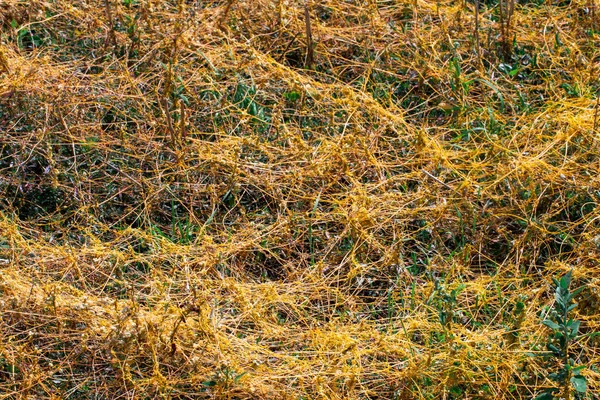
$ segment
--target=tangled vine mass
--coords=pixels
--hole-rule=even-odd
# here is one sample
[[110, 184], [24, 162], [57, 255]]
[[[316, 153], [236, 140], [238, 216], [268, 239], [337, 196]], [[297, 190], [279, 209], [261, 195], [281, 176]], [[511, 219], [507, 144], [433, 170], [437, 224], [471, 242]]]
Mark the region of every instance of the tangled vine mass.
[[0, 1], [0, 399], [410, 399], [599, 399], [600, 251], [600, 81], [600, 23], [597, 0], [413, 0], [27, 0]]

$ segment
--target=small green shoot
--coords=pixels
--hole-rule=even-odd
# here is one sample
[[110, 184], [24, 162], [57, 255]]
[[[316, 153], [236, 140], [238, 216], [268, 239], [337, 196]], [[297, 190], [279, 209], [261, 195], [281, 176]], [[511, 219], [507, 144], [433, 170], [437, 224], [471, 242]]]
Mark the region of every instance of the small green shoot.
[[581, 373], [585, 366], [575, 366], [575, 361], [571, 357], [573, 353], [572, 348], [579, 338], [580, 321], [569, 317], [569, 313], [575, 309], [577, 305], [573, 300], [585, 287], [581, 287], [573, 291], [568, 290], [573, 276], [571, 270], [560, 279], [552, 278], [555, 285], [555, 302], [548, 318], [541, 322], [553, 332], [549, 337], [545, 347], [550, 351], [544, 354], [552, 365], [559, 364], [559, 370], [548, 374], [547, 378], [557, 383], [557, 387], [552, 387], [545, 390], [534, 399], [537, 400], [551, 400], [559, 397], [571, 400], [573, 390], [580, 394], [585, 394], [587, 390], [587, 380]]

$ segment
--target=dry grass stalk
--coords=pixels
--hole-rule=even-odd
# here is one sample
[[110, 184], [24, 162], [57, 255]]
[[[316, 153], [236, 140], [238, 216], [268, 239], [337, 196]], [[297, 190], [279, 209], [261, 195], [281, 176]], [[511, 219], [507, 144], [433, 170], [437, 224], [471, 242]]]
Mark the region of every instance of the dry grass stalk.
[[109, 32], [108, 30], [108, 35], [109, 41], [114, 50], [117, 46], [116, 34], [115, 33], [114, 26], [114, 22], [111, 4], [110, 1], [112, 0], [104, 0], [105, 15], [108, 22]]
[[229, 15], [232, 6], [235, 2], [237, 0], [227, 0], [227, 3], [225, 8], [220, 18], [219, 19], [218, 25], [221, 30], [224, 30], [225, 28], [223, 25], [227, 19]]
[[597, 94], [596, 97], [596, 103], [594, 107], [595, 111], [594, 112], [593, 126], [592, 133], [595, 134], [597, 133], [598, 123], [598, 117], [600, 109], [600, 94]]
[[479, 25], [480, 27], [479, 19], [480, 21], [480, 0], [475, 0], [475, 26], [474, 30], [475, 44], [476, 52], [480, 65], [482, 61], [482, 59], [480, 42], [479, 29], [480, 31]]
[[171, 115], [169, 108], [168, 100], [162, 96], [159, 101], [160, 104], [167, 123], [167, 127], [170, 135], [171, 146], [173, 150], [178, 150], [178, 145], [177, 134], [174, 127]]
[[501, 55], [505, 61], [509, 61], [513, 50], [513, 21], [515, 4], [515, 0], [499, 0], [498, 7], [499, 11], [499, 15]]
[[186, 117], [185, 104], [183, 100], [180, 100], [179, 103], [180, 114], [179, 127], [179, 137], [183, 145], [185, 143], [186, 139]]
[[314, 53], [313, 34], [311, 25], [310, 8], [310, 0], [305, 0], [304, 5], [304, 16], [305, 32], [306, 36], [307, 44], [305, 60], [305, 67], [309, 69], [313, 69], [314, 63]]

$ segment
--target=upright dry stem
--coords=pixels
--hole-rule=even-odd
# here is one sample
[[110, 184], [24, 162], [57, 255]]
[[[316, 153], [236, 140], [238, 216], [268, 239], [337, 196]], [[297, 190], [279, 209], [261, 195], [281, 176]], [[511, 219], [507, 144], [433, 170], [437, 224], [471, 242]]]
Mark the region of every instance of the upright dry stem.
[[110, 0], [104, 0], [105, 10], [106, 17], [109, 25], [109, 30], [108, 34], [109, 38], [109, 41], [114, 49], [116, 49], [117, 45], [116, 37], [114, 29], [114, 23]]
[[500, 46], [501, 44], [501, 54], [505, 61], [508, 61], [512, 55], [512, 29], [514, 10], [515, 4], [515, 0], [500, 0], [498, 5], [499, 9], [499, 19], [501, 39]]
[[314, 55], [313, 40], [311, 24], [310, 15], [310, 0], [306, 0], [304, 4], [304, 9], [305, 31], [307, 39], [307, 46], [305, 62], [305, 67], [312, 70], [314, 63]]
[[480, 47], [479, 26], [479, 14], [480, 0], [475, 0], [475, 28], [474, 32], [475, 42], [476, 53], [478, 58], [478, 63], [481, 64], [481, 51]]

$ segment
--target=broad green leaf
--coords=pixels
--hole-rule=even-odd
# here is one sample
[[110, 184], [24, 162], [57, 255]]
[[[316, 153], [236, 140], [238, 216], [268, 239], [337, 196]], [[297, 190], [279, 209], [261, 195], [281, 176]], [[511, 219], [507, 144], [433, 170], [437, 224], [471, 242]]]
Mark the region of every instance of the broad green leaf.
[[570, 380], [575, 390], [580, 393], [585, 393], [587, 390], [587, 384], [586, 379], [584, 376], [578, 375], [574, 375], [576, 376], [572, 376]]
[[537, 396], [536, 396], [534, 400], [554, 400], [554, 397], [552, 393], [550, 392], [544, 392]]
[[571, 280], [572, 275], [572, 271], [568, 271], [560, 280], [560, 284], [559, 287], [564, 290], [568, 290]]
[[580, 365], [580, 366], [572, 368], [571, 370], [573, 375], [576, 376], [580, 376], [581, 370], [585, 369], [585, 365]]
[[544, 320], [542, 323], [546, 326], [552, 329], [560, 329], [560, 325], [550, 320]]
[[560, 286], [560, 282], [555, 278], [552, 278], [553, 282], [555, 287], [559, 287]]
[[572, 338], [573, 336], [574, 338], [577, 334], [579, 330], [580, 325], [580, 321], [576, 320], [570, 320], [568, 324], [567, 325], [571, 331]]
[[571, 292], [571, 294], [572, 298], [573, 298], [583, 291], [585, 288], [585, 286], [581, 286], [583, 287], [580, 287]]
[[562, 351], [556, 346], [554, 344], [548, 343], [547, 346], [547, 348], [555, 354], [555, 355], [560, 356], [562, 355]]

